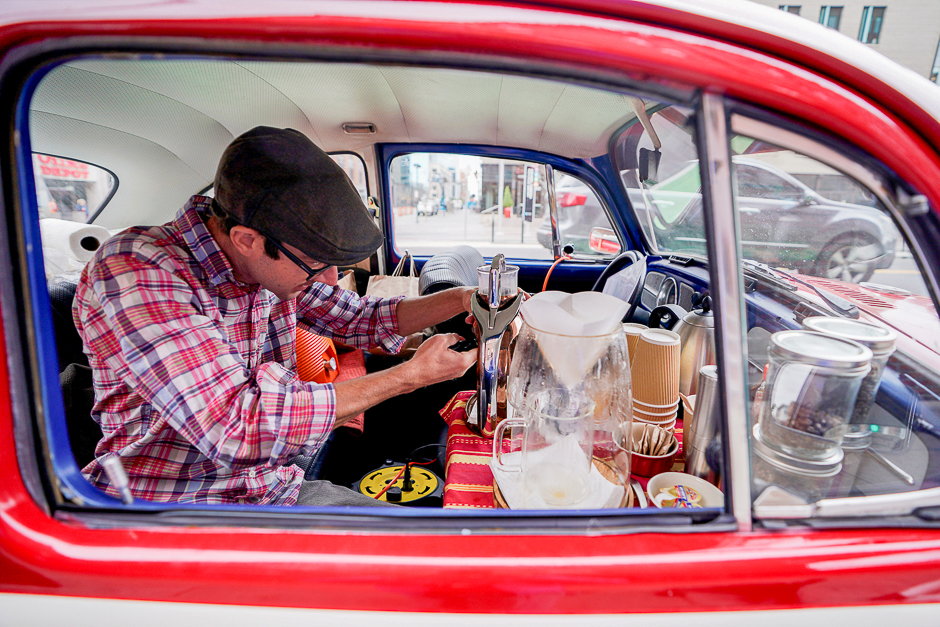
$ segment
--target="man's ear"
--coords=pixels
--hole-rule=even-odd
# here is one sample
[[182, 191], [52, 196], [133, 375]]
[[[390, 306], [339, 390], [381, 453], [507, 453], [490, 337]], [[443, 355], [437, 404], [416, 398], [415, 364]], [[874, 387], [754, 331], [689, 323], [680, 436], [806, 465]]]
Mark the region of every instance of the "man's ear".
[[264, 250], [264, 236], [257, 231], [248, 227], [241, 225], [237, 225], [232, 227], [229, 234], [229, 238], [233, 246], [239, 254], [251, 259], [259, 253], [263, 254]]

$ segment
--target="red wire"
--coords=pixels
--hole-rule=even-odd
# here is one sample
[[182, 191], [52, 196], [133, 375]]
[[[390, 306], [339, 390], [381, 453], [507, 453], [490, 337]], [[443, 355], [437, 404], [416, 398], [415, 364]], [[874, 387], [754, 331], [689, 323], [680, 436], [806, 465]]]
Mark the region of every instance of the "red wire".
[[426, 462], [410, 462], [406, 463], [393, 480], [388, 483], [382, 490], [372, 498], [377, 499], [387, 492], [388, 489], [394, 485], [397, 481], [404, 473], [407, 467], [411, 465], [428, 465], [438, 460], [434, 459]]
[[383, 488], [380, 492], [376, 494], [373, 498], [377, 499], [387, 492], [387, 490], [395, 484], [400, 477], [404, 474], [407, 464], [402, 467], [402, 468], [398, 475]]
[[544, 280], [542, 288], [543, 293], [546, 290], [550, 276], [555, 267], [563, 260], [570, 260], [572, 256], [564, 254], [556, 260], [549, 269]]

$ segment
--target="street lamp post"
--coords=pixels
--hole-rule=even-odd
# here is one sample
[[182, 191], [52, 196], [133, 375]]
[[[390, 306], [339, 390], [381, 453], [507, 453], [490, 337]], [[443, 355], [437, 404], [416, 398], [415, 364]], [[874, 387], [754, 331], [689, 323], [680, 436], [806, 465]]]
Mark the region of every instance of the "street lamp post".
[[415, 164], [416, 172], [415, 180], [418, 191], [418, 199], [416, 203], [415, 208], [416, 223], [420, 222], [419, 221], [419, 214], [418, 209], [420, 205], [420, 170], [422, 166], [419, 164]]

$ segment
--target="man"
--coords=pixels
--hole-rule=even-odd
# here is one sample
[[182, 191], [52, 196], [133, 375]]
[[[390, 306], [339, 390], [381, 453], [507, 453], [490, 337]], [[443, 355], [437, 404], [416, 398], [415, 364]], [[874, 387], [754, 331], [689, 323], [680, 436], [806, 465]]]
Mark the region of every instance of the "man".
[[300, 382], [295, 373], [295, 330], [298, 323], [318, 334], [361, 348], [378, 346], [394, 354], [408, 335], [469, 310], [471, 288], [457, 288], [418, 299], [373, 299], [316, 282], [317, 275], [335, 265], [350, 265], [369, 257], [383, 241], [352, 183], [330, 157], [296, 130], [258, 127], [236, 138], [223, 153], [214, 183], [214, 199], [194, 195], [172, 222], [159, 227], [134, 227], [107, 241], [85, 268], [76, 293], [73, 315], [93, 369], [96, 402], [92, 413], [105, 435], [96, 449], [96, 459], [82, 471], [98, 488], [118, 495], [101, 463], [106, 456], [119, 455], [135, 497], [159, 501], [222, 503], [371, 505], [378, 502], [324, 481], [304, 481], [301, 469], [286, 462], [299, 453], [308, 454], [323, 444], [331, 430], [377, 403], [425, 385], [456, 378], [476, 362], [475, 352], [459, 353], [449, 349], [460, 336], [444, 335], [429, 338], [409, 361], [387, 370], [334, 385]]

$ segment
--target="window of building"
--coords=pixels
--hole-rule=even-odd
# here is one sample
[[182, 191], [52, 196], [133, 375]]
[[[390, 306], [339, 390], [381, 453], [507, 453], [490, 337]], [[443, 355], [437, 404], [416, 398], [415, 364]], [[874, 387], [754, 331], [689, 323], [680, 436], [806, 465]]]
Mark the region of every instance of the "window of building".
[[823, 6], [820, 8], [819, 23], [834, 29], [838, 30], [840, 25], [843, 8], [842, 6]]
[[878, 44], [880, 39], [880, 34], [886, 10], [884, 6], [879, 7], [867, 6], [863, 9], [858, 38], [861, 42], [872, 44]]
[[794, 5], [780, 4], [779, 9], [796, 15], [800, 15], [801, 5]]

